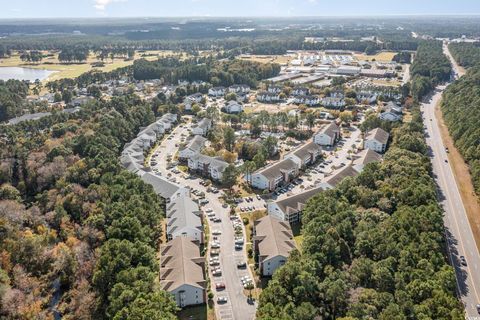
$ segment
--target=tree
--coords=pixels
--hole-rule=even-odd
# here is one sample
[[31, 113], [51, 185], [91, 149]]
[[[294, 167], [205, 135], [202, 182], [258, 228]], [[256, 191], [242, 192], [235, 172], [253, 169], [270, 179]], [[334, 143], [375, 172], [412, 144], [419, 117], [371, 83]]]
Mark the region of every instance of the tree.
[[234, 130], [230, 127], [226, 127], [228, 128], [224, 128], [223, 133], [223, 143], [226, 149], [231, 152], [233, 151], [235, 144], [235, 134]]
[[222, 175], [222, 184], [228, 188], [232, 187], [236, 184], [238, 176], [238, 171], [236, 167], [232, 164], [229, 164], [225, 169]]

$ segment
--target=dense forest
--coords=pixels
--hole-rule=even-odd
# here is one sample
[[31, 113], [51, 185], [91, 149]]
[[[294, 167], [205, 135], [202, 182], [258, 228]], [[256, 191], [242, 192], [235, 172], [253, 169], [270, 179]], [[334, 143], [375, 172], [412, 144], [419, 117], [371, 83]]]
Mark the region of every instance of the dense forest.
[[466, 68], [471, 67], [480, 63], [480, 48], [478, 43], [449, 43], [449, 49], [452, 55], [458, 64]]
[[[480, 195], [480, 130], [479, 126], [480, 122], [480, 66], [476, 65], [468, 70], [467, 74], [449, 86], [445, 91], [443, 96], [442, 109], [444, 119], [456, 146], [469, 166], [475, 190]], [[470, 58], [468, 56], [462, 61], [466, 61]]]
[[222, 85], [227, 86], [234, 84], [247, 84], [252, 87], [256, 87], [259, 80], [265, 79], [277, 75], [280, 71], [280, 66], [276, 64], [266, 63], [261, 63], [238, 60], [224, 60], [218, 61], [211, 58], [203, 58], [182, 60], [172, 57], [158, 59], [155, 61], [148, 61], [143, 59], [135, 61], [133, 67], [133, 75], [136, 80], [157, 79], [162, 79], [167, 83], [177, 83], [178, 80], [186, 80], [190, 81], [201, 80], [211, 83], [214, 86]]
[[1, 126], [0, 201], [0, 319], [52, 319], [54, 314], [61, 314], [64, 319], [175, 319], [176, 306], [170, 295], [158, 288], [158, 265], [156, 252], [160, 235], [159, 225], [163, 215], [163, 202], [154, 192], [151, 186], [145, 184], [136, 176], [123, 169], [117, 160], [123, 145], [135, 135], [139, 128], [155, 120], [152, 107], [132, 95], [105, 102], [97, 102], [84, 106], [79, 113], [69, 115], [62, 113], [12, 126]]
[[318, 316], [322, 319], [380, 319], [384, 320], [417, 319], [463, 319], [462, 307], [455, 295], [455, 277], [453, 268], [447, 264], [443, 234], [442, 211], [437, 202], [434, 182], [431, 176], [431, 165], [427, 155], [427, 147], [423, 138], [423, 127], [419, 110], [414, 108], [412, 121], [392, 131], [393, 141], [382, 163], [370, 163], [358, 177], [345, 179], [337, 188], [322, 193], [310, 199], [304, 210], [303, 229], [304, 238], [301, 253], [293, 252], [285, 266], [277, 271], [260, 297], [260, 305], [257, 313], [258, 319], [313, 319]]
[[447, 57], [443, 53], [442, 42], [438, 41], [425, 41], [419, 44], [415, 58], [410, 69], [412, 79], [411, 80], [411, 92], [414, 99], [420, 99], [434, 88], [436, 84], [449, 80], [451, 73], [451, 65]]
[[5, 121], [18, 115], [22, 114], [23, 108], [25, 103], [24, 99], [26, 98], [29, 89], [28, 85], [24, 82], [16, 80], [10, 80], [6, 81], [0, 80], [0, 121]]

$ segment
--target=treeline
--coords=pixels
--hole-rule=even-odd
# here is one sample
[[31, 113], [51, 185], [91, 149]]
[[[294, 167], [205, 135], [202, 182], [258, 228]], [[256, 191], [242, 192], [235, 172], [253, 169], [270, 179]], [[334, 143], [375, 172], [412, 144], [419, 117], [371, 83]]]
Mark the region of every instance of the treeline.
[[175, 319], [176, 305], [170, 295], [159, 289], [157, 251], [164, 204], [149, 185], [144, 184], [137, 176], [126, 171], [119, 164], [118, 157], [124, 144], [132, 139], [140, 128], [152, 122], [155, 118], [151, 107], [133, 95], [84, 106], [80, 112], [72, 115], [56, 114], [37, 121], [28, 121], [15, 126], [1, 126], [0, 199], [0, 219], [2, 226], [0, 237], [0, 302], [0, 317], [8, 319], [48, 319], [58, 315], [65, 319]]
[[442, 107], [443, 116], [456, 146], [469, 166], [476, 194], [480, 194], [480, 130], [479, 126], [480, 120], [480, 66], [477, 65], [468, 70], [467, 74], [462, 77], [449, 86], [445, 91], [443, 96]]
[[471, 67], [480, 63], [480, 48], [478, 44], [468, 43], [449, 43], [449, 49], [453, 57], [458, 64], [462, 66], [467, 68]]
[[268, 64], [239, 60], [223, 60], [219, 61], [213, 58], [200, 58], [183, 60], [173, 57], [159, 59], [155, 61], [148, 61], [143, 59], [135, 61], [133, 65], [133, 75], [136, 80], [161, 79], [168, 83], [174, 84], [181, 80], [186, 80], [190, 81], [201, 80], [209, 82], [214, 86], [222, 85], [227, 86], [237, 83], [241, 83], [256, 87], [258, 81], [264, 79], [277, 75], [280, 70], [280, 65], [267, 63]]
[[77, 46], [78, 47], [71, 47], [63, 48], [58, 55], [58, 60], [61, 62], [82, 62], [87, 60], [89, 55], [89, 49], [90, 48]]
[[25, 104], [25, 99], [28, 93], [28, 84], [22, 81], [12, 79], [7, 81], [0, 80], [0, 121], [5, 121], [22, 114], [23, 108]]
[[455, 295], [455, 276], [453, 268], [448, 265], [445, 250], [442, 211], [438, 204], [434, 182], [431, 176], [431, 166], [423, 136], [423, 126], [419, 110], [414, 108], [412, 121], [392, 131], [393, 141], [382, 163], [368, 164], [357, 178], [347, 178], [335, 189], [322, 192], [309, 200], [303, 212], [303, 242], [301, 252], [294, 252], [284, 267], [278, 270], [261, 294], [257, 315], [258, 319], [375, 319], [387, 320], [420, 319], [464, 319], [462, 307]]
[[420, 99], [434, 88], [436, 84], [449, 80], [451, 73], [451, 65], [449, 60], [443, 53], [442, 42], [438, 41], [425, 41], [419, 44], [416, 55], [410, 69], [411, 77], [411, 93], [415, 100], [419, 100]]

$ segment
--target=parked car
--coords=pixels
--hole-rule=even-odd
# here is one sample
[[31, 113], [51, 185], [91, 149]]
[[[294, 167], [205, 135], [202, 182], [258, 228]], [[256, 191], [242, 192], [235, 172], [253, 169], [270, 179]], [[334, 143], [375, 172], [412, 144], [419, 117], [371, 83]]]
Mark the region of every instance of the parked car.
[[460, 256], [460, 261], [461, 265], [466, 266], [467, 266], [467, 262], [464, 256]]
[[216, 290], [224, 290], [226, 287], [224, 283], [223, 282], [219, 282], [215, 284], [215, 286]]
[[217, 303], [222, 304], [226, 303], [228, 300], [229, 299], [225, 296], [219, 296], [217, 299]]
[[237, 264], [237, 268], [240, 269], [245, 269], [247, 266], [246, 262], [240, 262], [238, 263]]

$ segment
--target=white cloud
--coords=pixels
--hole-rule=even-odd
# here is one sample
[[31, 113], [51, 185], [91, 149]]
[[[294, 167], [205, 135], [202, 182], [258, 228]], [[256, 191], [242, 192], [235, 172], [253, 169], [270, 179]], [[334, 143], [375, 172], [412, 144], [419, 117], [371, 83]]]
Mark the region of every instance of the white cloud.
[[94, 8], [100, 11], [104, 11], [109, 4], [116, 2], [125, 2], [128, 0], [95, 0]]

